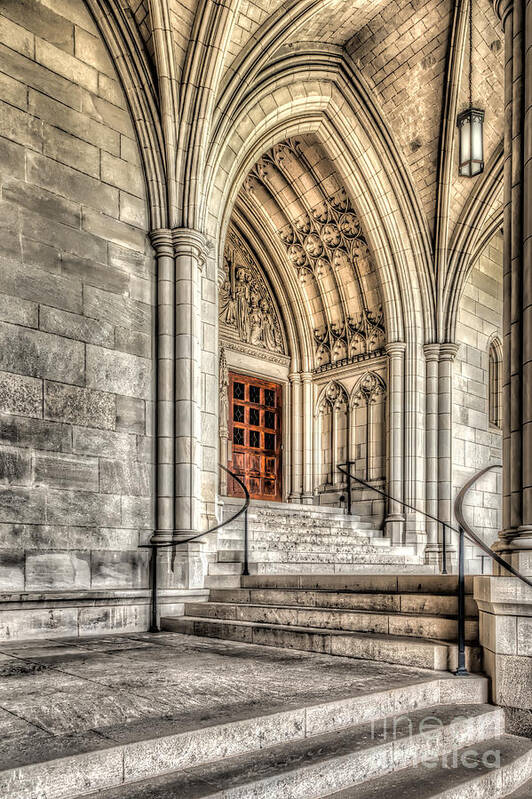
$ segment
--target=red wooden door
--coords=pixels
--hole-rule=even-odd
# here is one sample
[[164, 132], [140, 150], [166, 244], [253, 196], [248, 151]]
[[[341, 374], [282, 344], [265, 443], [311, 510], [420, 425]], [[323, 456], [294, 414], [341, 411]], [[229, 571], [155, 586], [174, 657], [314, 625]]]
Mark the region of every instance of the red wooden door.
[[[281, 432], [282, 414], [282, 388], [279, 384], [239, 374], [229, 373], [229, 434], [232, 450], [229, 468], [244, 480], [252, 498], [281, 501], [282, 496]], [[231, 496], [242, 496], [243, 492], [234, 479], [228, 478], [228, 491]]]

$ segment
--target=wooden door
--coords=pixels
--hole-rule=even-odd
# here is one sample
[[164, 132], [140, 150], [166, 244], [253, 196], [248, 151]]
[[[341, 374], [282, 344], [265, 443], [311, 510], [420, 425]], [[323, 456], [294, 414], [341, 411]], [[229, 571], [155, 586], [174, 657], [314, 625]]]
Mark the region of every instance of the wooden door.
[[[279, 384], [239, 374], [229, 373], [229, 436], [232, 447], [231, 460], [227, 466], [244, 480], [252, 498], [281, 501], [282, 495], [281, 434], [282, 412], [282, 388]], [[228, 491], [231, 496], [243, 496], [242, 490], [234, 480], [228, 478]]]

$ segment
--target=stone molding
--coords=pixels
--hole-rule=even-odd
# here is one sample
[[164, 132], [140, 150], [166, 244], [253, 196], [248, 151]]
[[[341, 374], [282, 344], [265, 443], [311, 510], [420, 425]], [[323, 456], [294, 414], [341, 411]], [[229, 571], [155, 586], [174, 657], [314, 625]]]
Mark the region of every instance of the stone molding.
[[406, 349], [406, 342], [390, 342], [385, 345], [386, 354], [392, 358], [396, 358], [401, 357], [404, 353]]
[[225, 349], [251, 356], [286, 367], [290, 364], [291, 357], [280, 353], [275, 353], [253, 345], [244, 343], [237, 340], [231, 339], [226, 336], [220, 337], [220, 342], [225, 348]]
[[440, 351], [440, 344], [436, 343], [433, 343], [424, 345], [423, 349], [425, 356], [427, 362], [439, 361]]
[[174, 228], [172, 231], [172, 236], [174, 247], [175, 257], [188, 256], [196, 260], [198, 264], [201, 272], [206, 263], [206, 259], [208, 251], [208, 244], [205, 235], [196, 230], [189, 228]]
[[454, 361], [455, 358], [460, 348], [460, 345], [454, 343], [448, 342], [440, 344], [440, 352], [439, 350], [440, 361]]
[[504, 29], [506, 22], [508, 16], [512, 13], [514, 5], [514, 0], [493, 0], [493, 7], [496, 14], [501, 21]]

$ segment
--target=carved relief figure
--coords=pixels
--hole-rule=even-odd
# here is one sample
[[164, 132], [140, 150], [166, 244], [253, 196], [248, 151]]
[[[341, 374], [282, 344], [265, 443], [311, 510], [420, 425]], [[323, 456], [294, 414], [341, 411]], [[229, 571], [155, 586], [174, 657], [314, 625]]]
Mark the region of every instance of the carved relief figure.
[[224, 258], [225, 277], [219, 291], [219, 317], [221, 325], [233, 330], [239, 341], [273, 352], [285, 353], [284, 338], [278, 312], [265, 280], [250, 253], [234, 231], [230, 231], [229, 239]]

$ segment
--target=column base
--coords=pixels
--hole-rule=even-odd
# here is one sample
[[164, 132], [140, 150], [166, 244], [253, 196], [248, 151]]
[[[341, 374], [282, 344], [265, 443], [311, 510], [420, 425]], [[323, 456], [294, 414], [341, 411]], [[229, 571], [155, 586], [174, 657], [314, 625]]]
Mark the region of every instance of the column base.
[[179, 589], [203, 589], [204, 581], [208, 566], [206, 554], [201, 543], [194, 542], [180, 545], [176, 540], [176, 547], [166, 547], [159, 550], [158, 557], [158, 586], [162, 589], [168, 588]]
[[384, 524], [385, 535], [390, 539], [393, 545], [404, 545], [405, 519], [402, 514], [389, 514], [386, 518]]
[[294, 503], [301, 504], [302, 498], [301, 494], [297, 493], [292, 493], [288, 496], [287, 501], [290, 503]]
[[313, 500], [314, 498], [312, 493], [303, 493], [301, 496], [301, 503], [304, 504], [309, 505], [313, 504]]
[[[499, 538], [493, 546], [493, 550], [501, 557], [508, 561], [510, 565], [525, 576], [532, 576], [532, 528], [529, 526], [524, 526], [513, 530], [501, 533]], [[504, 568], [494, 562], [493, 566], [495, 575], [505, 575]]]

